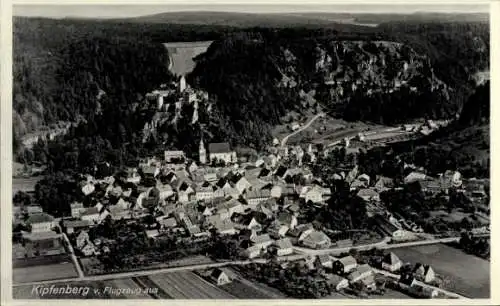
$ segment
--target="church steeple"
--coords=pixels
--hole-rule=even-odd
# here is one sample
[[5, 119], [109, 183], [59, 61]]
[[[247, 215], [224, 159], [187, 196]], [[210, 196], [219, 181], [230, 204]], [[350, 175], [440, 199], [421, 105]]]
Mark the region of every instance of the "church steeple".
[[207, 158], [206, 154], [206, 150], [203, 142], [203, 138], [201, 138], [199, 148], [199, 160], [201, 164], [205, 164], [206, 162], [206, 158]]

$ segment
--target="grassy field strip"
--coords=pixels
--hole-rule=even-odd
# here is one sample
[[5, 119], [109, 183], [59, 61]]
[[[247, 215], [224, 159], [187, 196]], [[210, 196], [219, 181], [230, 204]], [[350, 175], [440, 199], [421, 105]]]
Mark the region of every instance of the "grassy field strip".
[[13, 271], [13, 283], [27, 283], [48, 280], [54, 280], [70, 278], [75, 277], [75, 279], [78, 275], [72, 262], [65, 262], [63, 263], [34, 266], [14, 268]]
[[216, 287], [202, 279], [192, 272], [186, 272], [182, 272], [168, 273], [150, 276], [149, 277], [150, 279], [170, 296], [175, 299], [234, 299], [234, 296]]

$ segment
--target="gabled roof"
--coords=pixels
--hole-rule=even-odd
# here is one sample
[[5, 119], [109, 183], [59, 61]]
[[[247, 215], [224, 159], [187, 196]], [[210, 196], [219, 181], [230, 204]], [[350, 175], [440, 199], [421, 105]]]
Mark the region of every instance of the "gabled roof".
[[321, 231], [313, 230], [313, 231], [306, 235], [307, 236], [303, 239], [305, 240], [309, 240], [315, 242], [321, 242], [325, 240], [329, 240], [329, 238], [326, 234]]
[[384, 257], [383, 262], [392, 265], [397, 264], [397, 263], [402, 261], [392, 252], [391, 252], [385, 256]]
[[90, 224], [91, 223], [87, 220], [67, 220], [69, 221], [64, 221], [64, 226], [68, 228], [83, 227], [89, 226]]
[[276, 247], [280, 249], [285, 249], [292, 248], [293, 246], [289, 238], [285, 238], [275, 241], [275, 243]]
[[356, 259], [352, 256], [345, 256], [347, 257], [340, 258], [338, 261], [344, 265], [344, 266], [353, 265], [357, 263]]
[[270, 234], [264, 234], [262, 235], [257, 235], [250, 238], [251, 241], [255, 244], [263, 243], [265, 242], [272, 241], [272, 240], [269, 235]]
[[265, 190], [252, 190], [247, 193], [246, 196], [247, 199], [267, 198], [269, 198], [271, 195], [269, 190]]
[[227, 153], [231, 151], [229, 143], [223, 142], [225, 143], [210, 143], [208, 147], [209, 154], [210, 153]]
[[225, 274], [225, 272], [218, 268], [216, 268], [212, 270], [211, 276], [216, 279], [217, 279], [223, 274]]
[[325, 254], [321, 255], [318, 255], [317, 258], [318, 261], [323, 264], [323, 263], [327, 263], [332, 261], [332, 259], [329, 255]]
[[50, 222], [54, 221], [54, 217], [44, 212], [38, 212], [40, 213], [35, 213], [30, 215], [27, 220], [26, 223], [31, 224], [35, 224], [39, 223]]
[[357, 194], [358, 197], [375, 197], [379, 196], [378, 192], [370, 188], [363, 188], [365, 189], [360, 189], [358, 193]]

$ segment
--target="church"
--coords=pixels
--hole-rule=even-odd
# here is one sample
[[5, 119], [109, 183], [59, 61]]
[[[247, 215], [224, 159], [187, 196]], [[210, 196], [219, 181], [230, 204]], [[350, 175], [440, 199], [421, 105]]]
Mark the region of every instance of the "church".
[[219, 161], [223, 161], [227, 164], [237, 162], [237, 157], [236, 152], [231, 150], [229, 143], [210, 143], [208, 147], [208, 160], [207, 159], [207, 152], [204, 145], [203, 140], [201, 140], [199, 150], [199, 159], [201, 164], [206, 164], [207, 162], [211, 163], [215, 160]]

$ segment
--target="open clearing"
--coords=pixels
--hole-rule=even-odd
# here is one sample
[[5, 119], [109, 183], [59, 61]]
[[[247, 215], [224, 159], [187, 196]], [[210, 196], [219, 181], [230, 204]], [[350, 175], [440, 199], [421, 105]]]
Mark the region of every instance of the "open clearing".
[[429, 264], [441, 278], [445, 280], [444, 288], [471, 298], [490, 298], [490, 262], [475, 256], [467, 254], [462, 251], [446, 245], [440, 244], [438, 245], [432, 245], [395, 249], [391, 250], [404, 262]]
[[177, 75], [185, 75], [189, 73], [194, 69], [195, 65], [193, 58], [200, 54], [205, 53], [209, 46], [211, 45], [212, 41], [200, 41], [198, 42], [180, 42], [164, 43], [164, 45], [167, 49], [169, 54], [169, 58], [171, 62], [169, 67], [171, 72]]
[[149, 276], [149, 279], [154, 282], [157, 286], [174, 299], [235, 299], [235, 297], [204, 280], [193, 272], [186, 272], [177, 272], [160, 274]]

